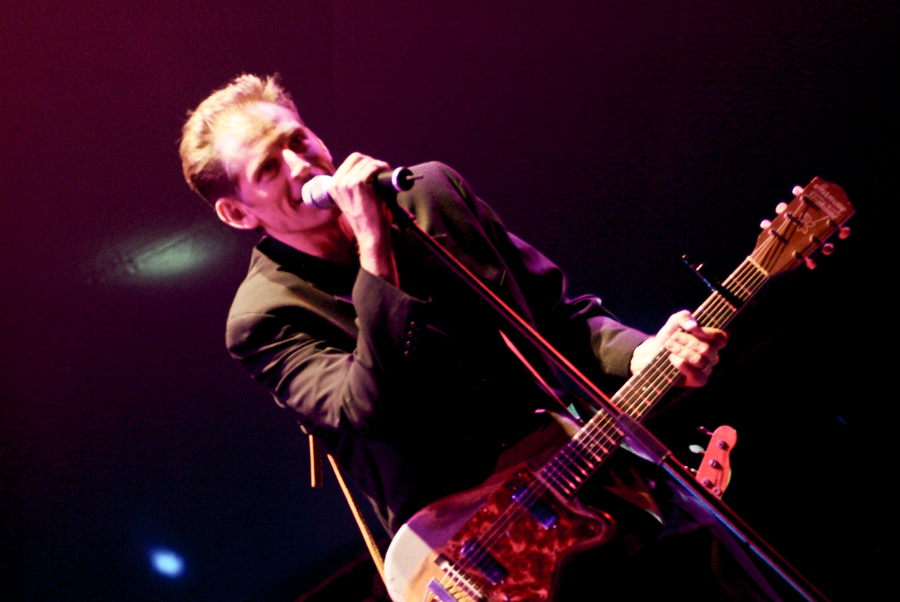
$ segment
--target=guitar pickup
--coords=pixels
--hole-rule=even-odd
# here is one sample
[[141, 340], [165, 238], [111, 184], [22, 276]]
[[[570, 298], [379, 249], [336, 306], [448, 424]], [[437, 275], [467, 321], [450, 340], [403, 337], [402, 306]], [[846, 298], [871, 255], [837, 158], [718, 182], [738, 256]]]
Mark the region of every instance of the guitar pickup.
[[550, 506], [537, 497], [534, 491], [530, 490], [528, 486], [522, 486], [514, 492], [511, 496], [513, 500], [523, 506], [529, 513], [543, 528], [548, 529], [553, 527], [556, 523], [558, 519], [558, 515], [554, 512]]
[[497, 585], [507, 577], [508, 573], [484, 548], [481, 544], [474, 540], [469, 540], [462, 545], [460, 552], [481, 571], [484, 575], [493, 585]]

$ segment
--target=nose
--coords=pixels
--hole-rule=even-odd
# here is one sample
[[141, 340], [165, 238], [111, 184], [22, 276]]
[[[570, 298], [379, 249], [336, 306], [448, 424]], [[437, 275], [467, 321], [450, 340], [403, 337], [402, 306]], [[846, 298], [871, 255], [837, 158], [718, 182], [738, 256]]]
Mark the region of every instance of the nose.
[[308, 175], [310, 164], [302, 157], [289, 148], [287, 148], [282, 151], [284, 161], [290, 170], [290, 179], [303, 179]]

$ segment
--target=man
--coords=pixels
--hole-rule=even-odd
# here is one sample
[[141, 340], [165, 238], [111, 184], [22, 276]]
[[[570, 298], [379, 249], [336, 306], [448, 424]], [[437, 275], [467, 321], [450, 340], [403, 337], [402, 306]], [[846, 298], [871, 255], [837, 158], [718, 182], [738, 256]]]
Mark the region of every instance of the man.
[[[229, 314], [226, 337], [230, 353], [273, 393], [278, 403], [294, 411], [303, 429], [317, 435], [370, 500], [390, 535], [416, 511], [442, 496], [474, 486], [490, 475], [500, 454], [536, 427], [535, 410], [549, 404], [543, 390], [559, 388], [551, 370], [536, 357], [530, 363], [541, 379], [534, 378], [515, 352], [499, 333], [503, 325], [434, 261], [416, 240], [392, 225], [389, 211], [373, 189], [374, 175], [390, 167], [384, 162], [354, 152], [337, 169], [325, 144], [303, 123], [293, 102], [273, 79], [244, 75], [203, 101], [185, 124], [180, 151], [186, 180], [231, 227], [264, 233]], [[396, 200], [431, 234], [592, 378], [607, 383], [639, 371], [665, 345], [688, 387], [704, 384], [726, 340], [724, 332], [699, 327], [687, 311], [674, 314], [654, 338], [624, 326], [605, 315], [595, 298], [567, 299], [562, 272], [533, 248], [514, 236], [453, 170], [433, 162], [411, 168], [420, 179]], [[333, 175], [328, 190], [336, 205], [322, 210], [301, 203], [301, 186], [316, 175]]]

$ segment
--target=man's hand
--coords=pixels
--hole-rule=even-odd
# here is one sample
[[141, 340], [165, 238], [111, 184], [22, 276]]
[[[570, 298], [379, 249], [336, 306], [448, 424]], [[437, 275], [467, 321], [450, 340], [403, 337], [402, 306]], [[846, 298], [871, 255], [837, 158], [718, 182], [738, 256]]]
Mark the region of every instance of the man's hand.
[[335, 170], [328, 192], [341, 210], [344, 221], [350, 229], [358, 245], [360, 265], [369, 272], [390, 282], [396, 286], [398, 281], [396, 264], [391, 245], [390, 232], [391, 221], [390, 212], [384, 202], [377, 197], [373, 186], [375, 175], [382, 171], [391, 169], [387, 163], [358, 153], [353, 153]]
[[718, 351], [727, 344], [727, 334], [722, 330], [700, 326], [686, 309], [671, 316], [656, 336], [648, 339], [634, 350], [630, 366], [632, 373], [636, 374], [645, 367], [660, 350], [664, 348], [670, 352], [670, 361], [683, 376], [683, 382], [678, 383], [688, 387], [699, 387], [706, 383], [713, 368], [719, 361]]

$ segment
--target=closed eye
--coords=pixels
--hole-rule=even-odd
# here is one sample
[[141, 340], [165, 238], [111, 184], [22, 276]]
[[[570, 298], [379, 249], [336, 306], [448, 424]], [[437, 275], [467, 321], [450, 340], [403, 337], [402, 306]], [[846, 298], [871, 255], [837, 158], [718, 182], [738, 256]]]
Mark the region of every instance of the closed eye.
[[265, 177], [269, 177], [279, 170], [279, 164], [278, 160], [274, 158], [270, 158], [261, 163], [256, 172], [256, 179], [259, 180]]
[[298, 154], [303, 154], [309, 149], [309, 141], [305, 134], [301, 132], [294, 135], [290, 140], [288, 144], [289, 148], [294, 152]]

